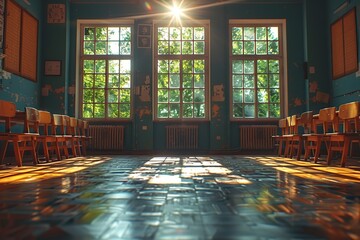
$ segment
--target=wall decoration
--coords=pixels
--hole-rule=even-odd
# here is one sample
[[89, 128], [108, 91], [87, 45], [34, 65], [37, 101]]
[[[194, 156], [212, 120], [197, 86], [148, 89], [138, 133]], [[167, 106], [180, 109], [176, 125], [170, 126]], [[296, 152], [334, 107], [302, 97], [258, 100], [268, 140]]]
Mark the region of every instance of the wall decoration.
[[138, 36], [138, 48], [150, 48], [151, 46], [151, 37], [149, 36]]
[[138, 48], [151, 48], [151, 25], [149, 24], [139, 24], [138, 27], [138, 35], [137, 40], [138, 44]]
[[138, 36], [151, 36], [151, 25], [149, 24], [139, 24], [138, 27]]
[[50, 23], [65, 23], [65, 4], [48, 4], [47, 18], [47, 22]]
[[220, 85], [214, 85], [213, 88], [213, 92], [212, 101], [217, 102], [221, 102], [225, 100], [224, 93], [224, 88], [223, 84], [218, 84]]
[[44, 74], [47, 76], [60, 76], [61, 74], [61, 61], [45, 61], [45, 68]]

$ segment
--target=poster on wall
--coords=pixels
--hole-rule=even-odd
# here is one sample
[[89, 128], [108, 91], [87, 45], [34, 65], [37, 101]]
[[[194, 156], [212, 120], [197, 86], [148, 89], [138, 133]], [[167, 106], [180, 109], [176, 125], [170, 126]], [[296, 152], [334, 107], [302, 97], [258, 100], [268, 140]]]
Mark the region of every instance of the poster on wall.
[[4, 17], [5, 5], [5, 0], [0, 0], [0, 48], [3, 48], [3, 40], [4, 24], [4, 19], [3, 15]]
[[65, 4], [48, 4], [47, 21], [49, 23], [65, 23]]

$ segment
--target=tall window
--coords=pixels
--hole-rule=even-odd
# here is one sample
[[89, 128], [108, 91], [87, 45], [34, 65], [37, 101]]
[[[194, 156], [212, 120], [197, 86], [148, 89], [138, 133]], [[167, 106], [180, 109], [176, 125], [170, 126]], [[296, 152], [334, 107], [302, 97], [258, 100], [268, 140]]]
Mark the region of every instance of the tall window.
[[234, 22], [230, 22], [230, 36], [231, 42], [230, 46], [231, 78], [231, 109], [232, 119], [271, 119], [280, 117], [282, 110], [282, 83], [283, 79], [282, 72], [283, 67], [282, 24], [245, 24]]
[[159, 120], [167, 120], [171, 119], [184, 120], [204, 120], [209, 118], [208, 109], [208, 97], [209, 81], [208, 77], [209, 53], [208, 47], [209, 25], [206, 23], [188, 25], [184, 22], [182, 26], [169, 26], [168, 23], [164, 24], [155, 24], [155, 67], [154, 71], [155, 75], [155, 89], [154, 93], [155, 103], [155, 118]]
[[132, 51], [132, 25], [87, 25], [81, 25], [81, 52], [80, 56], [81, 60], [81, 84], [82, 88], [81, 101], [81, 110], [83, 118], [101, 119], [130, 119], [132, 116], [131, 107], [132, 99], [131, 95], [132, 79], [132, 60], [133, 56]]

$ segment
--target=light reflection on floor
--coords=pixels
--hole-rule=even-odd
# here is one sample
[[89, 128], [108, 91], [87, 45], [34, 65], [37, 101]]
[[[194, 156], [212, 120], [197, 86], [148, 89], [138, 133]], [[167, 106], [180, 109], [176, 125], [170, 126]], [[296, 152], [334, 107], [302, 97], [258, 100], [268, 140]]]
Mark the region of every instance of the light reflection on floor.
[[270, 156], [216, 156], [99, 156], [84, 158], [75, 158], [36, 166], [12, 167], [3, 167], [0, 172], [0, 238], [9, 239], [270, 239], [360, 239], [360, 167], [359, 159], [350, 159], [348, 168], [330, 167], [325, 165]]

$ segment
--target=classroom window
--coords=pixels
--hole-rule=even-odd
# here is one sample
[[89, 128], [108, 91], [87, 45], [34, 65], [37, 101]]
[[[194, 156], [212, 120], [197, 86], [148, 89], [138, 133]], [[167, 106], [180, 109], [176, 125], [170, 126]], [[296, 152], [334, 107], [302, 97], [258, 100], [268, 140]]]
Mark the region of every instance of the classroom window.
[[209, 60], [208, 39], [209, 25], [205, 23], [190, 25], [183, 23], [183, 26], [169, 26], [167, 24], [155, 24], [155, 66], [154, 70], [155, 76], [155, 89], [154, 93], [155, 113], [156, 120], [204, 120], [209, 119], [208, 113], [209, 103], [208, 97], [209, 85], [208, 68]]
[[234, 22], [230, 24], [230, 83], [231, 115], [231, 119], [235, 120], [250, 119], [273, 119], [280, 118], [283, 110], [282, 95], [282, 85], [283, 80], [282, 71], [283, 67], [282, 38], [282, 26], [279, 24], [264, 24], [258, 23], [244, 24]]
[[132, 85], [133, 71], [132, 69], [133, 55], [132, 25], [103, 25], [89, 24], [87, 25], [81, 25], [81, 82], [81, 101], [80, 101], [82, 117], [89, 119], [130, 119], [132, 116]]

